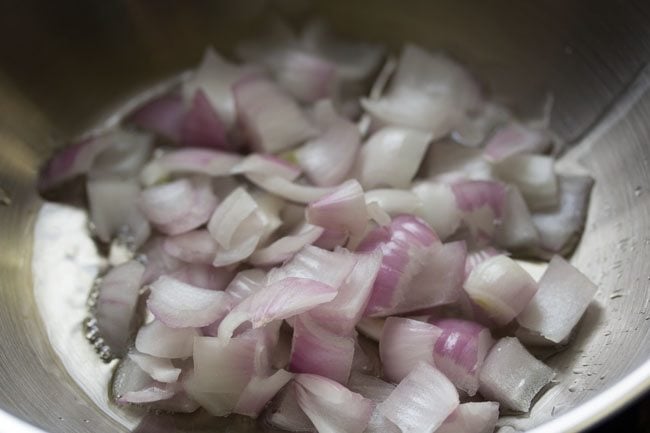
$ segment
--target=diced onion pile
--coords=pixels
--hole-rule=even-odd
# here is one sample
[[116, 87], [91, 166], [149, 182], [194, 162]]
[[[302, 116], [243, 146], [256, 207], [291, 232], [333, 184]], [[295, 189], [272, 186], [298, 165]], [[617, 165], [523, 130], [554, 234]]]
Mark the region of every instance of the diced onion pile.
[[[233, 63], [208, 48], [200, 65], [184, 83], [144, 101], [113, 128], [88, 135], [54, 156], [42, 170], [39, 187], [46, 194], [69, 187], [71, 181], [85, 175], [87, 202], [95, 238], [109, 245], [111, 265], [98, 283], [91, 334], [105, 359], [122, 358], [112, 383], [115, 402], [174, 412], [192, 412], [202, 407], [215, 416], [246, 415], [283, 430], [352, 433], [492, 432], [501, 410], [527, 412], [535, 396], [554, 378], [554, 371], [532, 355], [524, 345], [565, 345], [596, 291], [595, 285], [560, 256], [570, 253], [584, 225], [592, 178], [556, 171], [547, 119], [519, 120], [507, 108], [487, 99], [476, 79], [456, 61], [407, 43], [396, 61], [374, 44], [344, 42], [331, 36], [322, 24], [312, 24], [298, 35], [285, 28], [239, 46], [240, 64]], [[551, 259], [545, 274], [536, 282], [514, 257]], [[114, 253], [126, 245], [131, 255]]]

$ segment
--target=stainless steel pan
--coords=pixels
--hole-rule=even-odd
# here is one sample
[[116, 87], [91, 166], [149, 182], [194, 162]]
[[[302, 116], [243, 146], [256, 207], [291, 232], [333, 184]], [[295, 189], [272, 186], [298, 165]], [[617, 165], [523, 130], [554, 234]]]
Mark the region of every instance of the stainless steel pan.
[[[274, 1], [157, 1], [137, 0], [71, 1], [5, 0], [0, 3], [0, 317], [0, 430], [10, 432], [119, 432], [135, 422], [132, 414], [117, 413], [108, 406], [102, 384], [109, 371], [91, 356], [75, 316], [64, 312], [83, 309], [83, 273], [93, 266], [92, 258], [79, 269], [62, 265], [80, 250], [63, 253], [52, 239], [34, 244], [34, 224], [59, 235], [80, 222], [83, 215], [45, 213], [33, 187], [38, 166], [64, 139], [89, 128], [142, 88], [196, 64], [207, 42], [227, 52], [237, 39], [254, 30], [262, 17], [274, 9], [298, 22], [313, 14], [327, 18], [339, 32], [352, 37], [381, 41], [395, 48], [408, 39], [433, 49], [446, 49], [469, 65], [497, 98], [529, 112], [539, 108], [538, 101], [549, 91], [554, 97], [552, 128], [573, 147], [564, 158], [584, 165], [596, 178], [586, 233], [572, 261], [600, 286], [598, 297], [582, 321], [574, 345], [548, 360], [559, 372], [559, 383], [542, 396], [529, 418], [511, 420], [520, 429], [537, 427], [536, 432], [579, 431], [596, 423], [650, 389], [650, 97], [650, 73], [645, 64], [650, 58], [650, 2], [592, 1], [537, 2], [441, 0]], [[32, 272], [32, 258], [60, 258], [44, 271]], [[68, 243], [84, 245], [85, 240], [69, 238]]]

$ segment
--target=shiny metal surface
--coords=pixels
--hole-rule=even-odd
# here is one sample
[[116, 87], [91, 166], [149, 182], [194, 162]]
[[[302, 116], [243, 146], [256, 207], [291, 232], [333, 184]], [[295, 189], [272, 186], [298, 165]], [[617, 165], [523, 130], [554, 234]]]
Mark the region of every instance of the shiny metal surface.
[[[579, 1], [556, 2], [377, 0], [307, 2], [298, 0], [266, 1], [65, 1], [0, 1], [0, 244], [0, 335], [2, 339], [0, 366], [0, 432], [34, 432], [37, 427], [49, 432], [117, 432], [133, 425], [133, 415], [109, 410], [100, 386], [108, 373], [105, 366], [94, 370], [74, 314], [62, 314], [60, 308], [79, 309], [85, 300], [81, 286], [97, 264], [90, 255], [55, 247], [56, 239], [41, 236], [49, 226], [58, 237], [84, 217], [60, 217], [51, 206], [44, 208], [33, 190], [36, 170], [49, 153], [65, 139], [94, 125], [138, 90], [195, 64], [207, 42], [225, 50], [254, 27], [271, 10], [287, 13], [297, 22], [312, 13], [328, 18], [343, 35], [386, 42], [393, 49], [406, 39], [434, 48], [446, 49], [467, 63], [499, 99], [515, 104], [522, 110], [535, 110], [546, 91], [554, 94], [553, 129], [568, 142], [577, 144], [565, 157], [565, 165], [581, 164], [597, 178], [585, 235], [572, 261], [599, 285], [598, 297], [581, 323], [574, 345], [547, 361], [559, 370], [558, 384], [543, 395], [528, 418], [503, 420], [521, 429], [537, 427], [536, 432], [581, 431], [650, 388], [650, 273], [646, 267], [650, 253], [650, 78], [645, 66], [650, 57], [650, 6], [647, 2]], [[38, 220], [39, 239], [32, 235]]]

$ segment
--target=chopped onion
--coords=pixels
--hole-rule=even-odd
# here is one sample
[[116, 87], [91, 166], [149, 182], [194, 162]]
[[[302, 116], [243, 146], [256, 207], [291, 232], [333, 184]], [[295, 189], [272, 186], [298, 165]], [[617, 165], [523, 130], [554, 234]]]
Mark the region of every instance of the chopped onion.
[[266, 421], [273, 426], [291, 432], [316, 432], [315, 427], [299, 406], [295, 392], [296, 384], [289, 384], [279, 393], [271, 404], [270, 410], [267, 412]]
[[390, 315], [395, 307], [405, 299], [408, 288], [412, 280], [427, 264], [430, 257], [440, 246], [440, 242], [437, 237], [423, 221], [413, 216], [404, 215], [393, 219], [390, 226], [376, 228], [365, 237], [356, 250], [363, 252], [369, 252], [378, 249], [383, 252], [383, 261], [372, 292], [365, 314], [371, 316]]
[[496, 242], [501, 246], [507, 249], [520, 249], [537, 245], [539, 238], [537, 230], [534, 224], [527, 206], [522, 196], [517, 187], [511, 186], [506, 188], [506, 196], [501, 223], [497, 226], [494, 236]]
[[317, 186], [335, 186], [344, 180], [352, 168], [358, 153], [361, 138], [357, 126], [346, 119], [341, 117], [336, 113], [330, 100], [324, 100], [317, 103], [314, 109], [316, 118], [328, 117], [322, 128], [324, 132], [295, 151], [295, 157], [309, 179]]
[[150, 355], [163, 358], [185, 358], [192, 355], [193, 337], [198, 335], [198, 331], [193, 328], [171, 328], [166, 326], [158, 320], [154, 321], [141, 327], [136, 337], [135, 346], [139, 352]]
[[124, 354], [133, 331], [134, 322], [141, 283], [145, 269], [143, 265], [136, 261], [132, 260], [113, 268], [101, 279], [96, 306], [95, 316], [100, 334], [114, 355], [120, 356]]
[[106, 179], [93, 179], [88, 181], [86, 187], [89, 203], [91, 220], [93, 224], [95, 233], [100, 240], [108, 242], [115, 236], [124, 237], [134, 248], [139, 246], [150, 236], [150, 227], [147, 220], [137, 206], [140, 190], [139, 186], [136, 182], [128, 180]]
[[559, 256], [554, 256], [539, 282], [539, 288], [535, 295], [527, 306], [517, 317], [517, 322], [527, 331], [540, 337], [534, 341], [538, 344], [545, 344], [564, 343], [569, 337], [570, 333], [583, 315], [597, 290], [597, 286], [578, 270]]
[[352, 392], [338, 383], [329, 379], [309, 374], [300, 374], [295, 377], [297, 401], [299, 405], [320, 433], [333, 433], [337, 432], [356, 433], [363, 433], [367, 426], [372, 412], [372, 402], [358, 394]]
[[182, 369], [174, 367], [172, 363], [169, 359], [159, 358], [144, 354], [135, 352], [129, 352], [128, 357], [144, 371], [150, 375], [154, 380], [165, 383], [170, 383], [178, 381]]
[[445, 136], [464, 121], [466, 115], [478, 105], [480, 98], [478, 86], [465, 70], [457, 63], [441, 55], [433, 55], [412, 44], [406, 44], [402, 50], [397, 70], [387, 95], [378, 101], [362, 99], [362, 106], [377, 119], [384, 123], [401, 125], [431, 132], [434, 139]]
[[238, 121], [255, 148], [268, 153], [275, 153], [293, 147], [316, 135], [317, 131], [309, 121], [295, 101], [286, 94], [275, 84], [269, 80], [261, 77], [243, 79], [236, 83], [233, 88], [238, 117]]
[[499, 404], [495, 402], [470, 402], [460, 404], [457, 408], [436, 431], [436, 433], [493, 433], [499, 416]]
[[375, 202], [380, 208], [391, 216], [396, 216], [402, 214], [417, 214], [423, 203], [417, 195], [412, 192], [407, 190], [389, 189], [376, 189], [365, 192], [365, 199], [368, 206]]
[[431, 134], [416, 130], [402, 127], [386, 127], [373, 134], [363, 146], [359, 155], [361, 167], [360, 181], [365, 188], [373, 188], [383, 186], [389, 186], [397, 188], [407, 188], [415, 175], [420, 165], [429, 144], [432, 138]]
[[228, 141], [226, 127], [212, 105], [206, 94], [202, 89], [198, 89], [193, 95], [190, 108], [187, 113], [184, 120], [181, 131], [183, 144], [193, 147], [201, 147], [214, 148], [226, 150], [237, 150]]
[[224, 290], [233, 278], [233, 269], [225, 268], [216, 268], [209, 264], [191, 263], [181, 265], [181, 267], [166, 275], [183, 283], [198, 287], [215, 291], [220, 291]]
[[207, 326], [228, 313], [232, 305], [229, 295], [223, 292], [204, 289], [186, 284], [169, 277], [162, 276], [150, 286], [151, 292], [146, 304], [156, 318], [166, 325], [173, 328], [183, 328]]
[[497, 126], [509, 120], [511, 116], [507, 109], [498, 103], [487, 101], [483, 101], [478, 111], [474, 111], [468, 114], [464, 121], [453, 130], [450, 137], [456, 142], [465, 146], [476, 148], [484, 144], [487, 138]]
[[507, 337], [498, 341], [490, 351], [484, 362], [480, 376], [480, 393], [488, 399], [497, 401], [507, 408], [517, 411], [525, 412], [529, 409], [532, 400], [539, 392], [554, 376], [554, 372], [551, 368], [534, 358], [521, 344], [516, 338]]
[[421, 362], [434, 365], [434, 347], [437, 340], [442, 334], [442, 330], [428, 323], [405, 318], [389, 317], [384, 325], [379, 342], [380, 357], [383, 365], [383, 375], [392, 382], [399, 383]]
[[153, 383], [152, 385], [141, 390], [127, 392], [117, 400], [117, 403], [124, 404], [129, 403], [139, 404], [157, 402], [171, 398], [176, 393], [177, 387], [171, 384]]
[[438, 236], [443, 240], [454, 234], [460, 225], [461, 219], [461, 213], [456, 202], [456, 198], [451, 186], [442, 183], [430, 182], [425, 181], [417, 184], [412, 188], [412, 192], [417, 198], [420, 205], [413, 213], [417, 215], [427, 222]]
[[306, 219], [308, 223], [322, 227], [326, 229], [351, 233], [358, 233], [363, 231], [366, 226], [368, 218], [363, 190], [360, 184], [355, 180], [348, 180], [339, 186], [331, 193], [326, 195], [315, 201], [310, 203], [306, 210]]
[[337, 72], [335, 64], [325, 59], [303, 50], [286, 49], [273, 60], [273, 68], [274, 76], [279, 85], [299, 101], [305, 103], [312, 103], [325, 98], [335, 96]]
[[248, 416], [256, 419], [269, 401], [293, 378], [293, 374], [281, 369], [277, 371], [272, 375], [268, 377], [253, 377], [241, 394], [236, 405], [233, 410], [233, 413]]
[[350, 335], [361, 318], [367, 306], [375, 280], [378, 274], [382, 260], [382, 252], [377, 250], [371, 253], [354, 255], [356, 262], [352, 270], [340, 286], [337, 295], [332, 301], [319, 305], [309, 312], [310, 317], [315, 320], [321, 325], [340, 335]]
[[271, 193], [287, 200], [299, 203], [309, 203], [319, 199], [333, 191], [333, 188], [325, 187], [316, 187], [292, 182], [278, 176], [268, 176], [250, 173], [246, 175], [247, 179], [257, 186]]
[[258, 266], [268, 266], [282, 263], [290, 259], [299, 251], [307, 245], [313, 244], [316, 240], [320, 238], [324, 230], [322, 227], [314, 226], [310, 224], [304, 224], [295, 234], [284, 236], [266, 247], [259, 249], [251, 255], [248, 261], [252, 264]]
[[165, 239], [163, 247], [166, 253], [180, 260], [190, 263], [211, 264], [216, 253], [217, 249], [216, 241], [212, 238], [207, 230], [196, 230], [173, 236]]
[[381, 318], [373, 318], [365, 317], [360, 320], [357, 324], [357, 329], [359, 332], [375, 342], [379, 342], [383, 329], [385, 323], [385, 319]]
[[387, 399], [378, 406], [379, 411], [389, 420], [399, 427], [402, 433], [433, 433], [459, 405], [458, 393], [452, 383], [440, 372], [430, 365], [424, 362], [419, 362], [415, 367], [397, 386]]
[[554, 167], [555, 162], [553, 157], [538, 155], [524, 155], [511, 156], [495, 165], [496, 174], [503, 180], [515, 184], [521, 192], [529, 208], [534, 211], [551, 208], [558, 203], [558, 191], [557, 178]]
[[588, 208], [589, 197], [594, 181], [590, 176], [561, 176], [559, 178], [559, 203], [557, 207], [533, 214], [533, 221], [539, 233], [542, 257], [547, 258], [553, 254], [566, 254], [574, 247], [578, 240], [586, 219]]
[[293, 182], [301, 173], [300, 168], [275, 155], [253, 153], [244, 158], [241, 162], [232, 168], [231, 172], [235, 174], [242, 174], [251, 173], [268, 176], [277, 176]]
[[480, 149], [463, 146], [447, 140], [433, 142], [430, 146], [427, 158], [424, 164], [426, 175], [431, 179], [443, 182], [456, 182], [460, 180], [492, 180], [494, 177], [492, 164], [485, 160]]
[[176, 143], [180, 143], [181, 139], [183, 124], [185, 120], [186, 110], [182, 95], [176, 91], [171, 91], [153, 97], [134, 109], [133, 111], [126, 116], [125, 121], [143, 130], [152, 132]]
[[505, 325], [517, 316], [528, 304], [537, 290], [537, 284], [527, 272], [513, 260], [504, 255], [499, 255], [486, 260], [475, 267], [465, 282], [464, 287], [471, 300], [478, 305], [498, 324]]
[[492, 247], [487, 247], [482, 249], [469, 252], [467, 255], [465, 265], [465, 280], [469, 276], [474, 269], [480, 264], [493, 257], [504, 254], [504, 252], [498, 250]]
[[309, 310], [317, 305], [330, 301], [336, 296], [337, 289], [314, 280], [293, 277], [284, 279], [268, 285], [263, 289], [246, 298], [231, 311], [221, 323], [219, 327], [219, 337], [227, 341], [240, 324], [248, 321], [252, 323], [253, 328], [261, 327], [275, 320], [285, 319]]
[[504, 185], [498, 182], [492, 181], [470, 181], [455, 182], [452, 186], [452, 190], [455, 196], [458, 208], [462, 211], [462, 219], [466, 225], [470, 228], [475, 239], [490, 238], [503, 217], [506, 200], [506, 190]]
[[148, 242], [143, 245], [140, 258], [145, 265], [145, 272], [142, 281], [143, 286], [149, 284], [161, 276], [175, 272], [183, 267], [184, 263], [166, 252], [164, 248], [165, 238], [159, 236], [151, 237]]
[[443, 331], [436, 341], [433, 355], [436, 367], [447, 376], [456, 387], [464, 391], [470, 396], [475, 395], [479, 387], [479, 375], [486, 355], [494, 343], [489, 330], [485, 327], [476, 323], [459, 319], [434, 319], [429, 322]]
[[[353, 372], [348, 383], [348, 388], [352, 391], [357, 393], [371, 400], [376, 404], [382, 403], [392, 392], [395, 388], [395, 385], [384, 381], [378, 378], [364, 374], [359, 374]], [[365, 433], [400, 433], [399, 428], [385, 418], [375, 407], [371, 419]]]
[[355, 348], [355, 339], [349, 336], [338, 335], [321, 326], [307, 314], [299, 315], [293, 322], [293, 336], [290, 363], [290, 371], [298, 373], [310, 373], [331, 379], [343, 384], [347, 382], [352, 366]]
[[217, 205], [217, 200], [207, 179], [196, 179], [192, 181], [185, 179], [180, 179], [169, 183], [151, 187], [143, 191], [140, 197], [140, 208], [145, 215], [160, 231], [172, 235], [184, 233], [199, 227], [207, 222]]
[[241, 156], [234, 154], [211, 149], [191, 148], [187, 148], [170, 152], [149, 162], [143, 169], [140, 178], [141, 182], [146, 186], [150, 186], [155, 184], [173, 174], [194, 174], [210, 176], [227, 176], [231, 174], [231, 169], [241, 161]]
[[239, 272], [233, 279], [225, 290], [234, 300], [238, 303], [246, 298], [262, 289], [266, 283], [266, 273], [259, 269], [250, 269]]
[[550, 135], [540, 130], [528, 127], [519, 123], [512, 122], [498, 129], [486, 144], [484, 154], [487, 159], [494, 162], [499, 162], [511, 156], [524, 153], [541, 153], [547, 150], [551, 143]]

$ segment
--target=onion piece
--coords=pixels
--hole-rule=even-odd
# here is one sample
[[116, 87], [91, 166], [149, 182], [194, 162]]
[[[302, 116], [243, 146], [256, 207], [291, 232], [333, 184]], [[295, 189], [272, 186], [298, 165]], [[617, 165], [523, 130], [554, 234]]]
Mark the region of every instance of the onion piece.
[[480, 99], [480, 92], [476, 83], [460, 65], [441, 55], [434, 55], [412, 44], [406, 44], [402, 50], [398, 66], [387, 95], [378, 101], [362, 99], [362, 106], [376, 118], [384, 123], [401, 125], [431, 132], [434, 139], [445, 136], [461, 123], [469, 112], [478, 106]]
[[555, 344], [567, 341], [573, 329], [583, 315], [596, 292], [598, 287], [583, 274], [559, 256], [554, 256], [539, 282], [539, 288], [535, 295], [526, 307], [517, 317], [517, 322], [527, 331], [541, 338], [534, 339], [535, 344]]
[[457, 182], [452, 185], [452, 190], [456, 198], [457, 205], [462, 213], [462, 220], [470, 229], [474, 238], [478, 240], [492, 237], [496, 227], [501, 222], [504, 212], [506, 197], [506, 190], [504, 185], [499, 182], [491, 181], [470, 181]]
[[265, 420], [271, 425], [280, 429], [292, 432], [316, 432], [315, 427], [299, 406], [295, 392], [296, 384], [289, 384], [280, 392], [272, 402], [269, 410], [266, 415]]
[[223, 291], [233, 278], [233, 270], [228, 268], [216, 268], [209, 264], [187, 263], [167, 275], [168, 276], [181, 282], [187, 284], [204, 289], [215, 291]]
[[365, 317], [358, 322], [356, 327], [359, 332], [370, 339], [376, 342], [379, 342], [383, 329], [385, 323], [385, 319], [381, 318], [373, 318]]
[[188, 232], [206, 223], [214, 211], [217, 205], [217, 200], [207, 179], [195, 179], [191, 181], [183, 178], [169, 183], [151, 187], [143, 191], [140, 197], [140, 208], [145, 215], [160, 231], [172, 235]]
[[337, 296], [330, 302], [318, 306], [309, 311], [309, 316], [323, 326], [339, 335], [350, 335], [361, 318], [367, 306], [375, 280], [378, 274], [382, 261], [382, 252], [377, 250], [371, 253], [361, 254], [355, 254], [356, 263], [339, 288]]
[[236, 174], [240, 174], [253, 173], [268, 176], [277, 176], [293, 182], [301, 173], [300, 168], [277, 156], [269, 154], [262, 154], [254, 153], [247, 156], [238, 164], [232, 168], [231, 173]]
[[541, 250], [537, 252], [546, 259], [553, 254], [566, 254], [575, 246], [586, 220], [589, 198], [595, 180], [589, 176], [568, 176], [560, 175], [559, 180], [559, 203], [557, 207], [532, 214], [533, 222], [539, 233]]
[[255, 148], [268, 153], [275, 153], [292, 147], [316, 135], [317, 131], [304, 114], [298, 105], [274, 83], [263, 77], [242, 79], [234, 85], [233, 89], [239, 122], [247, 137]]
[[331, 100], [325, 100], [317, 103], [314, 109], [316, 118], [328, 117], [322, 126], [324, 132], [295, 151], [295, 158], [304, 171], [309, 180], [317, 186], [335, 186], [344, 180], [353, 166], [359, 150], [361, 138], [357, 126], [335, 113]]
[[274, 283], [270, 283], [263, 289], [246, 298], [231, 311], [221, 323], [219, 327], [219, 338], [228, 341], [238, 326], [245, 322], [250, 321], [254, 329], [263, 326], [275, 320], [285, 319], [309, 310], [317, 305], [330, 301], [336, 296], [337, 289], [317, 281], [303, 278], [286, 278]]
[[164, 248], [165, 237], [155, 236], [148, 240], [143, 246], [141, 250], [140, 259], [145, 265], [145, 272], [141, 284], [146, 285], [156, 280], [160, 276], [172, 273], [180, 269], [184, 266], [183, 262], [172, 256], [167, 253]]
[[[376, 377], [352, 372], [348, 383], [348, 387], [351, 391], [362, 395], [362, 396], [371, 400], [376, 404], [382, 403], [392, 392], [395, 388], [395, 385], [384, 381]], [[375, 407], [367, 429], [365, 433], [400, 433], [399, 428], [385, 418]]]
[[381, 186], [389, 186], [397, 188], [405, 188], [409, 186], [419, 167], [429, 144], [432, 138], [431, 134], [412, 129], [400, 127], [386, 127], [373, 134], [363, 146], [360, 153], [361, 172], [360, 177], [362, 185], [366, 188], [373, 188]]
[[478, 250], [472, 251], [467, 254], [465, 266], [465, 280], [471, 273], [478, 265], [495, 256], [501, 255], [505, 253], [496, 249], [492, 247], [488, 247]]
[[117, 400], [117, 404], [124, 404], [129, 403], [138, 404], [151, 403], [169, 399], [176, 393], [177, 389], [176, 387], [170, 384], [162, 384], [153, 383], [152, 385], [141, 390], [127, 392]]
[[431, 144], [424, 164], [424, 171], [429, 178], [441, 182], [452, 183], [462, 180], [493, 180], [494, 177], [492, 164], [485, 160], [480, 149], [463, 146], [448, 140], [441, 140]]
[[299, 49], [287, 48], [278, 53], [271, 63], [273, 74], [278, 84], [299, 101], [305, 103], [313, 103], [321, 99], [335, 96], [337, 88], [337, 73], [335, 64], [321, 57]]
[[324, 230], [322, 234], [313, 244], [315, 246], [327, 250], [332, 250], [338, 247], [345, 245], [349, 237], [347, 233], [333, 230]]
[[539, 236], [527, 206], [522, 195], [516, 187], [508, 185], [501, 223], [496, 228], [494, 236], [496, 242], [502, 247], [509, 250], [514, 249], [520, 249], [537, 245], [539, 240]]
[[493, 347], [486, 358], [480, 376], [480, 393], [488, 399], [497, 401], [505, 407], [516, 411], [527, 412], [533, 399], [539, 392], [554, 376], [554, 370], [534, 358], [521, 344], [516, 338], [506, 337], [498, 341]]
[[408, 190], [390, 189], [376, 189], [365, 192], [365, 196], [366, 204], [376, 203], [381, 209], [391, 216], [396, 216], [402, 214], [416, 214], [423, 204], [416, 194]]
[[195, 230], [189, 232], [166, 238], [163, 245], [165, 252], [171, 256], [188, 263], [211, 264], [218, 248], [216, 241], [211, 236], [207, 230]]
[[489, 161], [498, 162], [503, 160], [511, 156], [524, 153], [542, 153], [548, 149], [552, 143], [549, 135], [543, 131], [526, 126], [520, 123], [512, 122], [498, 129], [485, 145], [484, 155]]
[[406, 298], [409, 285], [414, 277], [426, 266], [429, 258], [440, 246], [440, 240], [423, 221], [416, 217], [405, 215], [393, 219], [390, 226], [377, 228], [370, 232], [363, 240], [357, 248], [358, 252], [369, 252], [378, 249], [384, 253], [381, 267], [373, 288], [372, 294], [365, 313], [367, 315], [373, 316], [390, 315], [395, 307]]
[[465, 278], [466, 246], [464, 241], [457, 241], [445, 244], [430, 255], [422, 271], [413, 277], [404, 299], [393, 309], [393, 313], [400, 313], [413, 312], [438, 306], [451, 304], [457, 301], [462, 291], [462, 286]]
[[132, 260], [113, 268], [102, 278], [99, 287], [97, 301], [94, 314], [100, 334], [110, 349], [111, 353], [117, 356], [124, 355], [135, 324], [136, 308], [142, 279], [145, 269], [143, 265], [136, 261]]
[[223, 292], [204, 289], [186, 284], [166, 276], [162, 276], [150, 286], [151, 292], [146, 304], [156, 318], [167, 326], [174, 328], [200, 327], [209, 325], [219, 318], [225, 316], [233, 306], [229, 296]]
[[442, 240], [446, 239], [456, 232], [461, 222], [461, 213], [457, 205], [456, 198], [451, 186], [442, 183], [430, 182], [420, 182], [413, 186], [412, 191], [420, 204], [413, 212], [429, 224], [434, 231]]
[[442, 334], [442, 330], [428, 323], [405, 318], [389, 317], [385, 322], [379, 342], [380, 357], [383, 365], [383, 374], [391, 382], [399, 383], [421, 362], [434, 365], [434, 346], [437, 340]]
[[249, 269], [239, 272], [233, 279], [225, 290], [234, 300], [235, 302], [239, 303], [244, 299], [262, 289], [266, 283], [266, 273], [259, 269]]
[[537, 284], [527, 272], [513, 260], [502, 254], [491, 258], [479, 264], [471, 273], [465, 282], [464, 287], [471, 300], [478, 305], [499, 325], [504, 325], [508, 323], [523, 311], [535, 294], [538, 288]]
[[378, 411], [401, 429], [402, 433], [433, 433], [459, 405], [458, 393], [452, 383], [440, 372], [430, 365], [424, 362], [420, 362], [415, 367], [397, 386], [388, 398], [382, 403], [378, 405]]
[[465, 146], [476, 148], [484, 144], [489, 135], [501, 124], [509, 121], [511, 116], [507, 109], [500, 104], [484, 100], [478, 110], [468, 114], [464, 121], [453, 130], [450, 137], [456, 142]]
[[555, 162], [554, 157], [538, 155], [514, 155], [502, 161], [495, 165], [495, 170], [499, 178], [507, 182], [515, 184], [521, 192], [529, 208], [534, 211], [550, 208], [558, 204], [558, 191], [557, 178], [554, 167]]
[[183, 123], [185, 119], [186, 109], [182, 95], [176, 91], [172, 91], [151, 97], [125, 116], [124, 121], [128, 124], [134, 125], [143, 130], [152, 132], [167, 139], [177, 143], [181, 143], [181, 138]]
[[140, 367], [144, 371], [150, 375], [154, 380], [165, 383], [177, 382], [181, 373], [181, 368], [175, 368], [169, 359], [159, 358], [144, 354], [131, 351], [127, 356]]
[[331, 379], [343, 384], [347, 382], [352, 366], [355, 348], [355, 339], [348, 336], [338, 335], [321, 326], [306, 313], [298, 316], [293, 322], [293, 336], [290, 360], [290, 371], [297, 373], [310, 373]]
[[147, 220], [137, 206], [138, 199], [140, 194], [140, 188], [136, 182], [128, 180], [106, 179], [90, 179], [86, 187], [89, 204], [91, 220], [93, 224], [95, 233], [100, 240], [108, 243], [115, 235], [126, 239], [128, 244], [135, 248], [139, 247], [150, 236], [150, 226]]
[[171, 328], [166, 326], [158, 320], [154, 321], [141, 327], [136, 337], [135, 346], [139, 352], [150, 355], [163, 358], [185, 358], [192, 355], [192, 341], [193, 337], [198, 335], [198, 331], [193, 328]]
[[300, 374], [295, 377], [297, 401], [299, 405], [315, 426], [319, 433], [332, 433], [336, 432], [357, 433], [363, 433], [367, 426], [372, 412], [372, 402], [358, 394], [352, 392], [338, 383], [329, 379], [309, 374]]
[[436, 367], [447, 376], [456, 387], [464, 391], [470, 396], [474, 396], [479, 389], [479, 376], [483, 362], [489, 350], [494, 343], [489, 330], [485, 327], [476, 323], [459, 319], [435, 319], [429, 321], [443, 332], [435, 342], [433, 354]]
[[357, 233], [361, 232], [365, 229], [368, 218], [363, 190], [360, 184], [355, 180], [349, 180], [338, 186], [332, 193], [326, 195], [315, 201], [310, 203], [306, 210], [306, 219], [308, 223], [331, 230], [340, 231], [344, 231], [350, 233]]
[[196, 174], [210, 176], [229, 176], [233, 167], [241, 161], [241, 156], [234, 154], [211, 149], [193, 148], [186, 148], [179, 150], [169, 152], [149, 162], [143, 169], [140, 176], [141, 182], [146, 186], [150, 186], [155, 184], [173, 174]]
[[253, 418], [257, 418], [269, 401], [293, 378], [293, 374], [281, 369], [268, 377], [260, 377], [254, 376], [244, 389], [241, 394], [232, 412]]
[[469, 402], [460, 404], [457, 408], [436, 431], [436, 433], [490, 433], [494, 432], [499, 414], [499, 404], [495, 402]]
[[253, 73], [250, 67], [241, 67], [233, 64], [227, 61], [222, 57], [211, 47], [205, 50], [201, 63], [196, 70], [193, 77], [184, 83], [183, 90], [186, 99], [189, 100], [195, 95], [198, 90], [204, 91], [207, 98], [227, 127], [232, 126], [235, 122], [236, 115], [235, 104], [231, 88], [234, 84], [242, 78]]
[[291, 182], [279, 176], [268, 176], [250, 173], [246, 175], [247, 179], [257, 186], [264, 190], [277, 196], [293, 202], [302, 203], [306, 204], [319, 199], [333, 191], [333, 188], [325, 187], [317, 187]]
[[229, 143], [226, 136], [227, 132], [226, 127], [212, 105], [206, 93], [201, 89], [197, 89], [191, 99], [191, 105], [185, 116], [181, 131], [181, 139], [183, 144], [187, 146], [196, 147], [216, 148], [226, 150], [236, 150], [234, 146]]
[[282, 263], [290, 259], [299, 251], [304, 247], [313, 243], [322, 235], [324, 229], [310, 224], [304, 224], [296, 233], [282, 237], [271, 244], [254, 252], [250, 257], [248, 262], [256, 266], [268, 266]]

